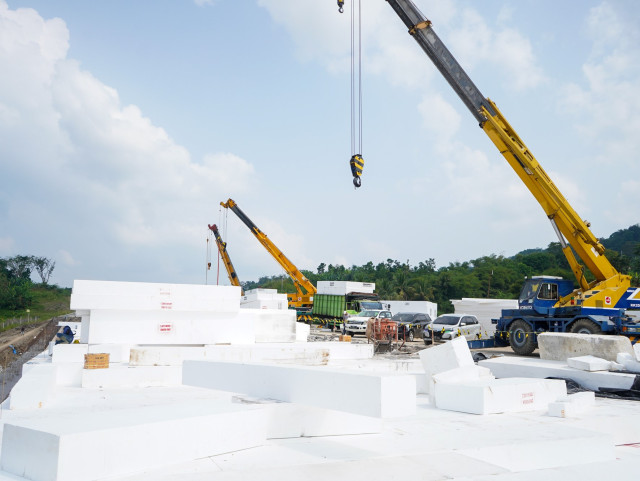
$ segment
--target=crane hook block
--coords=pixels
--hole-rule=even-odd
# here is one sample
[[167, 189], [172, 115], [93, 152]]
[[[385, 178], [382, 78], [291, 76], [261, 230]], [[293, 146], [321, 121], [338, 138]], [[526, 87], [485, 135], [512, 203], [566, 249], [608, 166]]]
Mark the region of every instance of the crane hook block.
[[353, 177], [353, 183], [356, 188], [361, 187], [361, 177], [363, 169], [364, 164], [364, 160], [360, 154], [354, 154], [350, 160], [350, 164], [351, 170]]
[[343, 13], [344, 0], [337, 0], [337, 2], [339, 9], [339, 13]]

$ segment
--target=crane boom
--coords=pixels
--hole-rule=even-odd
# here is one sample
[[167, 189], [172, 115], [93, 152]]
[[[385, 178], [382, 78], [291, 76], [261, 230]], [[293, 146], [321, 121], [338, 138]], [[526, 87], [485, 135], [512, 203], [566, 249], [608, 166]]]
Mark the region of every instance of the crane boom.
[[[496, 106], [490, 99], [484, 97], [434, 31], [430, 22], [419, 10], [411, 0], [386, 0], [405, 24], [410, 34], [429, 57], [479, 123], [482, 128], [539, 203], [550, 220], [562, 246], [563, 251], [580, 286], [581, 294], [588, 290], [600, 297], [613, 296], [618, 300], [630, 285], [630, 277], [619, 273], [604, 255], [605, 248], [589, 229], [590, 224], [581, 219], [561, 193], [527, 147]], [[583, 269], [574, 256], [573, 250], [596, 278], [590, 283], [585, 279]], [[566, 303], [574, 296], [570, 295], [560, 300], [560, 304]]]
[[216, 224], [208, 225], [208, 228], [213, 232], [219, 252], [225, 266], [231, 285], [241, 287], [241, 285], [234, 267], [229, 256], [226, 248], [227, 244], [222, 239], [220, 235]]
[[296, 299], [290, 298], [290, 305], [297, 307], [304, 307], [309, 306], [312, 302], [312, 297], [316, 294], [316, 289], [313, 285], [282, 252], [251, 220], [238, 206], [231, 198], [226, 203], [221, 201], [221, 206], [231, 209], [248, 228], [263, 246], [280, 265], [293, 281], [296, 291]]

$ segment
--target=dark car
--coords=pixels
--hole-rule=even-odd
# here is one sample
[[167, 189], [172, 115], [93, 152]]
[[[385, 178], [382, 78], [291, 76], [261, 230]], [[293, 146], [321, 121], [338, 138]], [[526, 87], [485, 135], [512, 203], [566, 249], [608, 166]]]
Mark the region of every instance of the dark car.
[[392, 320], [397, 322], [398, 326], [398, 338], [403, 340], [412, 341], [416, 338], [422, 337], [425, 330], [432, 321], [429, 315], [425, 313], [407, 312], [401, 312], [392, 316]]

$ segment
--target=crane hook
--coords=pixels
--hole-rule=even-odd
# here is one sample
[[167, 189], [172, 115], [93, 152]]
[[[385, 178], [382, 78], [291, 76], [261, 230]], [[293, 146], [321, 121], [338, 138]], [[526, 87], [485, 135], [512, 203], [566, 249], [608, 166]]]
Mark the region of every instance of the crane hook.
[[364, 160], [360, 154], [354, 154], [350, 160], [350, 164], [351, 170], [353, 177], [353, 183], [356, 188], [359, 188], [361, 185], [361, 177], [363, 169], [364, 164]]
[[343, 13], [344, 0], [337, 0], [337, 2], [339, 9], [339, 13]]

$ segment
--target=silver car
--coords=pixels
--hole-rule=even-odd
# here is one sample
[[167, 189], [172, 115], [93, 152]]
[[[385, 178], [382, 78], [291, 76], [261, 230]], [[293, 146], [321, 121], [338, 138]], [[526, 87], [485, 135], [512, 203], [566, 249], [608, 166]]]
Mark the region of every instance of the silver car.
[[477, 339], [481, 331], [481, 326], [476, 316], [465, 314], [446, 314], [438, 317], [434, 320], [429, 331], [425, 331], [424, 340], [425, 344], [431, 344], [431, 334], [435, 340], [450, 340], [463, 335], [468, 340], [472, 340]]

